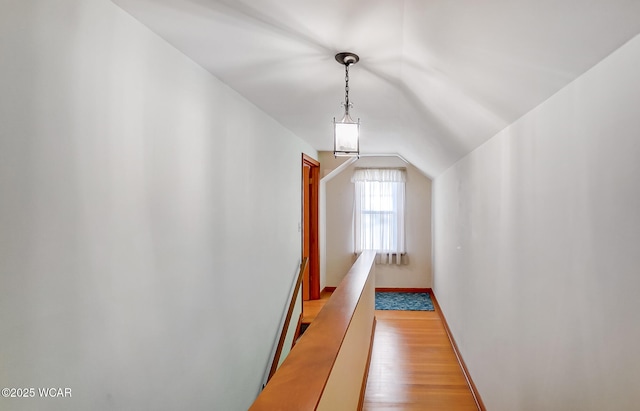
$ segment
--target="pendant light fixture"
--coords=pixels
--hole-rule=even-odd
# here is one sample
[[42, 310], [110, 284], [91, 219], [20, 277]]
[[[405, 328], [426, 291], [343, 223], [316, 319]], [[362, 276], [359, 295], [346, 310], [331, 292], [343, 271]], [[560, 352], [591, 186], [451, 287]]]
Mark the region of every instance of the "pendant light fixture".
[[335, 116], [333, 120], [334, 126], [334, 156], [346, 156], [359, 157], [359, 131], [360, 119], [356, 122], [351, 119], [349, 111], [352, 105], [349, 100], [349, 70], [350, 66], [358, 62], [359, 58], [356, 54], [348, 52], [343, 52], [335, 55], [336, 62], [345, 65], [345, 102], [343, 103], [345, 111], [341, 120], [336, 121]]

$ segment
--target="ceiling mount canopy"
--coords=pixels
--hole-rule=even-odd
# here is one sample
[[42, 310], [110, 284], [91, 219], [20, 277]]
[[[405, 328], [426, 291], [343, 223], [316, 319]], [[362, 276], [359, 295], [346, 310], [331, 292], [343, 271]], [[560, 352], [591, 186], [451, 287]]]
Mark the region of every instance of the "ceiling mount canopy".
[[351, 65], [356, 64], [359, 60], [359, 56], [350, 52], [342, 52], [335, 55], [336, 62], [345, 65], [345, 100], [343, 104], [345, 111], [341, 121], [336, 121], [335, 116], [333, 120], [334, 126], [334, 156], [352, 156], [359, 157], [359, 131], [360, 119], [354, 121], [351, 119], [349, 111], [352, 105], [349, 100], [349, 69]]
[[341, 64], [345, 65], [349, 65], [356, 64], [359, 60], [359, 56], [353, 53], [349, 52], [342, 52], [335, 55], [335, 59]]

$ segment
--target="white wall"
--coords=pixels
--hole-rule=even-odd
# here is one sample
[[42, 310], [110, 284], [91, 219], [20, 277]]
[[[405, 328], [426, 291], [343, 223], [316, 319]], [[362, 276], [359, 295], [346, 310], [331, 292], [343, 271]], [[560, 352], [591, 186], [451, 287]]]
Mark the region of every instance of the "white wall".
[[638, 291], [640, 287], [640, 80], [640, 37], [635, 38], [582, 76], [434, 180], [435, 293], [488, 410], [636, 410], [640, 399], [640, 323], [638, 313]]
[[0, 235], [0, 387], [71, 387], [73, 398], [53, 400], [0, 398], [0, 409], [97, 410], [244, 410], [257, 394], [300, 256], [300, 169], [302, 150], [315, 157], [318, 153], [107, 0], [1, 0], [0, 9]]
[[[432, 286], [431, 246], [431, 181], [412, 166], [395, 157], [362, 157], [326, 183], [326, 285], [336, 287], [356, 260], [353, 244], [353, 222], [354, 188], [351, 178], [356, 167], [407, 167], [405, 229], [407, 253], [405, 257], [407, 264], [399, 265], [376, 264], [376, 287], [411, 288], [424, 288]], [[343, 160], [334, 158], [331, 152], [320, 152], [321, 172], [323, 176], [339, 166]]]

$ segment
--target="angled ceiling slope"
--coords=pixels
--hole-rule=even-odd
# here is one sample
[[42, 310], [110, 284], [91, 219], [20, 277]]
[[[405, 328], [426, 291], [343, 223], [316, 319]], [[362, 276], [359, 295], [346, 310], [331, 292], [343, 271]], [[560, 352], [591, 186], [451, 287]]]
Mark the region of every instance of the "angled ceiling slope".
[[112, 0], [119, 6], [317, 149], [332, 150], [332, 117], [340, 116], [344, 87], [344, 68], [333, 59], [338, 51], [353, 51], [362, 58], [351, 71], [350, 96], [354, 106], [351, 114], [362, 119], [362, 153], [398, 152], [432, 178], [552, 95], [640, 32], [640, 0], [525, 0], [521, 1], [505, 0], [406, 0], [402, 1], [356, 0]]

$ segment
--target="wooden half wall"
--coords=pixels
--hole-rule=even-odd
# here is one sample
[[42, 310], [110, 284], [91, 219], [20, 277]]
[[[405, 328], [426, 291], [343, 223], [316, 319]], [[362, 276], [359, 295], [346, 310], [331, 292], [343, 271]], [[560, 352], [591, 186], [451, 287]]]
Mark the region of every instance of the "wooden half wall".
[[289, 411], [312, 410], [350, 411], [360, 409], [362, 405], [362, 397], [365, 387], [375, 324], [375, 293], [374, 252], [364, 252], [354, 264], [316, 318], [292, 350], [251, 407], [249, 411]]

